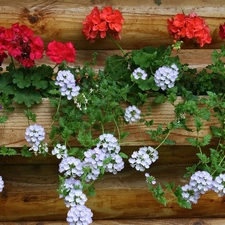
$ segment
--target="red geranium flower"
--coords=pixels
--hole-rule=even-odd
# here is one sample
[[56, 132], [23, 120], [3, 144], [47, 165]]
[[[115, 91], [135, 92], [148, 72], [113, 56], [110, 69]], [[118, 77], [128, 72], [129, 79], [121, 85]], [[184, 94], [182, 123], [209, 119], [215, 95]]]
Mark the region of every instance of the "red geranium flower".
[[68, 62], [74, 62], [75, 58], [76, 51], [72, 43], [71, 42], [65, 43], [66, 44], [60, 42], [54, 41], [53, 41], [48, 44], [46, 52], [46, 55], [49, 56], [52, 61], [57, 63], [59, 64], [63, 62], [61, 61], [65, 61], [64, 60]]
[[34, 32], [29, 28], [25, 25], [19, 25], [19, 23], [14, 23], [11, 28], [5, 28], [1, 27], [0, 30], [0, 62], [2, 62], [7, 55], [6, 52], [11, 56], [15, 58], [21, 64], [26, 67], [30, 67], [34, 65], [34, 61], [35, 59], [39, 59], [43, 57], [44, 46], [44, 42], [43, 41], [40, 37], [36, 36], [34, 36]]
[[112, 7], [108, 6], [102, 9], [102, 11], [99, 10], [98, 7], [94, 7], [94, 8], [91, 13], [87, 16], [85, 21], [83, 21], [83, 29], [82, 31], [86, 38], [86, 40], [90, 40], [91, 43], [95, 42], [95, 40], [98, 36], [101, 38], [105, 38], [107, 33], [107, 32], [115, 39], [121, 38], [120, 37], [119, 32], [121, 32], [122, 28], [122, 24], [124, 20], [121, 13], [117, 10], [113, 10]]
[[221, 39], [225, 39], [225, 22], [224, 24], [219, 26], [219, 35]]
[[168, 26], [167, 26], [169, 33], [173, 36], [175, 40], [180, 40], [186, 37], [190, 39], [195, 38], [197, 43], [202, 47], [207, 43], [207, 44], [211, 43], [212, 38], [211, 38], [210, 34], [210, 30], [203, 19], [195, 14], [196, 13], [192, 13], [187, 16], [184, 14], [178, 14], [173, 18], [167, 20], [167, 22]]

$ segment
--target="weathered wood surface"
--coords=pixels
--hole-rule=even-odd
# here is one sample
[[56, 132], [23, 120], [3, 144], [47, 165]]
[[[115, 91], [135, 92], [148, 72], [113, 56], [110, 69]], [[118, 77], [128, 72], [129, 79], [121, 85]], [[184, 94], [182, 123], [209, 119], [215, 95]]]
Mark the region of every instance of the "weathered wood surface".
[[[225, 223], [225, 219], [221, 218], [192, 218], [188, 219], [142, 219], [128, 220], [130, 219], [122, 220], [94, 220], [92, 224], [93, 225], [224, 225]], [[65, 225], [69, 223], [62, 221], [39, 221], [37, 222], [0, 222], [0, 225]]]
[[[81, 0], [77, 1], [69, 0], [56, 1], [52, 0], [48, 1], [41, 0], [31, 1], [27, 1], [14, 0], [10, 1], [0, 0], [0, 4], [1, 12], [0, 16], [1, 26], [5, 26], [10, 27], [12, 23], [19, 22], [28, 26], [34, 29], [35, 33], [43, 37], [46, 43], [54, 39], [65, 42], [72, 41], [77, 49], [114, 49], [118, 48], [109, 39], [99, 40], [94, 44], [88, 43], [82, 34], [82, 22], [95, 6], [101, 7], [109, 5], [121, 11], [125, 21], [121, 35], [122, 36], [121, 45], [124, 49], [133, 49], [142, 47], [148, 45], [152, 45], [157, 46], [161, 44], [167, 45], [172, 43], [172, 37], [168, 34], [166, 20], [178, 13], [182, 13], [182, 9], [187, 14], [194, 12], [206, 19], [206, 21], [210, 27], [213, 41], [210, 45], [206, 45], [205, 48], [219, 48], [223, 40], [219, 39], [218, 30], [219, 25], [224, 23], [225, 19], [224, 12], [224, 3], [220, 0], [199, 0], [193, 1], [183, 0], [182, 3], [178, 0], [163, 1], [160, 6], [156, 5], [153, 0], [142, 0], [138, 1], [134, 0], [129, 1], [113, 0], [104, 1], [98, 0]], [[196, 48], [196, 45], [192, 41], [183, 46], [187, 48]]]
[[[94, 214], [94, 219], [133, 219], [172, 218], [203, 217], [207, 216], [214, 217], [225, 217], [224, 205], [224, 197], [219, 197], [213, 192], [209, 192], [201, 197], [198, 204], [193, 206], [193, 210], [184, 209], [179, 207], [174, 199], [169, 195], [171, 202], [165, 207], [154, 199], [151, 194], [147, 189], [147, 183], [145, 182], [144, 173], [136, 172], [130, 169], [129, 165], [126, 165], [126, 169], [115, 176], [110, 174], [105, 175], [102, 179], [96, 182], [96, 187], [97, 195], [88, 199], [87, 206], [91, 208]], [[26, 221], [65, 220], [68, 209], [64, 205], [63, 200], [58, 197], [56, 190], [58, 186], [58, 164], [24, 164], [20, 164], [0, 164], [1, 175], [5, 181], [5, 187], [2, 193], [0, 193], [0, 221]], [[157, 178], [157, 182], [170, 182], [175, 180], [176, 183], [182, 185], [189, 181], [182, 178], [185, 168], [188, 164], [179, 164], [174, 161], [169, 164], [153, 164], [149, 172]]]
[[[194, 147], [188, 146], [176, 146], [170, 145], [172, 146], [162, 146], [158, 149], [159, 153], [159, 159], [153, 164], [160, 165], [181, 163], [186, 164], [191, 164], [197, 162], [197, 158], [196, 154], [199, 150]], [[37, 165], [37, 167], [40, 163], [41, 165], [52, 164], [58, 164], [60, 161], [54, 156], [48, 155], [44, 158], [41, 154], [30, 158], [26, 158], [21, 156], [1, 156], [0, 159], [0, 164], [9, 165], [17, 165], [21, 164], [26, 165]], [[120, 150], [128, 155], [131, 155], [133, 151], [137, 150], [139, 148], [136, 146], [123, 146]], [[207, 154], [209, 153], [208, 148], [203, 148], [203, 152]]]
[[[107, 55], [120, 54], [116, 45], [107, 39], [97, 40], [95, 44], [90, 44], [82, 34], [82, 22], [91, 11], [94, 6], [104, 6], [109, 5], [121, 11], [125, 20], [121, 35], [123, 39], [119, 42], [125, 50], [141, 48], [148, 45], [157, 46], [161, 44], [170, 45], [173, 41], [167, 30], [166, 20], [183, 10], [186, 14], [194, 12], [206, 19], [211, 31], [213, 42], [199, 50], [192, 40], [185, 44], [179, 54], [181, 61], [199, 69], [211, 63], [210, 54], [214, 48], [219, 48], [224, 41], [218, 37], [218, 27], [225, 22], [224, 9], [224, 3], [220, 0], [197, 0], [193, 1], [187, 0], [172, 0], [168, 1], [162, 0], [162, 4], [158, 6], [151, 0], [130, 1], [112, 0], [103, 1], [99, 0], [64, 0], [60, 1], [50, 0], [23, 1], [17, 0], [6, 1], [0, 0], [0, 16], [1, 26], [10, 27], [12, 23], [18, 22], [21, 24], [25, 24], [34, 30], [36, 35], [40, 35], [44, 40], [46, 44], [54, 39], [63, 42], [72, 41], [77, 51], [75, 65], [81, 65], [86, 61], [90, 61], [92, 53], [98, 52], [96, 69], [103, 68]], [[209, 192], [202, 196], [198, 204], [193, 206], [193, 210], [182, 209], [175, 202], [171, 202], [165, 207], [157, 202], [147, 190], [144, 174], [136, 172], [127, 165], [125, 170], [117, 175], [107, 175], [101, 180], [96, 183], [97, 196], [89, 198], [87, 206], [93, 210], [95, 220], [92, 225], [143, 225], [147, 224], [194, 225], [225, 225], [224, 197], [220, 198], [213, 192]], [[54, 157], [49, 156], [45, 158], [39, 156], [28, 159], [18, 156], [13, 157], [0, 157], [0, 174], [5, 182], [5, 188], [0, 195], [0, 221], [0, 225], [64, 225], [66, 216], [68, 210], [65, 206], [62, 199], [59, 199], [56, 190], [58, 186], [58, 160]], [[177, 146], [163, 146], [159, 152], [160, 156], [158, 161], [153, 165], [149, 172], [157, 178], [158, 182], [168, 181], [175, 181], [179, 184], [185, 184], [186, 180], [182, 178], [186, 166], [196, 162], [196, 149], [190, 147], [183, 141], [186, 134], [178, 132], [171, 135], [171, 139], [177, 139]], [[24, 139], [24, 133], [28, 124], [26, 119], [23, 115], [23, 108], [17, 107], [15, 113], [11, 115], [11, 119], [5, 124], [0, 126], [0, 146], [5, 145], [9, 147], [20, 147], [27, 143]], [[37, 123], [49, 127], [53, 110], [44, 100], [41, 110], [37, 111]], [[172, 118], [173, 114], [160, 114], [156, 111], [153, 118], [165, 122]], [[138, 146], [129, 146], [122, 147], [126, 153], [130, 154]], [[137, 141], [137, 130], [129, 126], [132, 133], [132, 141]], [[208, 125], [214, 124], [213, 118], [201, 134], [202, 138], [208, 131]], [[40, 63], [51, 63], [45, 57]], [[217, 219], [209, 219], [204, 217], [217, 217]], [[10, 221], [22, 221], [20, 222], [8, 222]]]
[[[8, 114], [8, 120], [4, 124], [0, 124], [0, 144], [9, 147], [21, 147], [24, 145], [28, 144], [24, 137], [25, 131], [28, 126], [28, 122], [24, 114], [24, 107], [21, 105], [16, 105], [14, 112]], [[148, 105], [152, 106], [151, 107], [151, 115], [145, 118], [149, 120], [154, 119], [153, 129], [157, 128], [159, 124], [162, 124], [164, 127], [171, 122], [176, 119], [174, 115], [174, 107], [170, 103], [166, 103], [155, 106], [150, 97], [148, 104], [140, 108], [142, 113], [146, 113]], [[143, 143], [151, 145], [157, 145], [157, 143], [151, 140], [150, 136], [146, 132], [147, 129], [145, 125], [140, 123], [138, 127], [136, 123], [132, 124], [124, 125], [124, 131], [130, 132], [129, 136], [121, 143], [121, 146], [142, 146]], [[51, 130], [52, 121], [51, 119], [54, 114], [54, 108], [51, 108], [50, 104], [48, 99], [43, 99], [42, 103], [38, 106], [34, 106], [31, 110], [36, 114], [36, 123], [43, 126], [46, 132], [46, 137], [45, 141], [50, 143], [48, 135]], [[194, 124], [191, 117], [188, 122], [188, 127], [193, 130], [193, 132], [187, 131], [181, 129], [173, 130], [169, 136], [170, 139], [176, 141], [176, 145], [190, 145], [186, 140], [187, 137], [196, 137], [196, 132]], [[218, 120], [214, 117], [212, 115], [210, 121], [205, 122], [202, 129], [199, 134], [199, 138], [203, 137], [210, 132], [210, 126], [215, 125], [219, 125]], [[105, 127], [105, 131], [109, 132], [114, 130], [114, 124], [109, 124]], [[70, 144], [73, 146], [80, 146], [76, 139], [71, 139]], [[97, 132], [95, 134], [97, 138], [101, 133]], [[4, 110], [0, 111], [0, 115], [3, 115]], [[177, 103], [183, 100], [178, 98]]]

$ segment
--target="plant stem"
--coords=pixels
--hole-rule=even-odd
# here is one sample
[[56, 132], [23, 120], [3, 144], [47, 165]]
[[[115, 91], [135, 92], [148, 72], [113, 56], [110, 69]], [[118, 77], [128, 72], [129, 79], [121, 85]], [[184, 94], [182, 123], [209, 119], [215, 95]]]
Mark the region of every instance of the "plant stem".
[[171, 132], [171, 130], [170, 130], [165, 137], [161, 143], [155, 148], [156, 150], [162, 145], [163, 145], [166, 140], [170, 134]]
[[125, 55], [124, 51], [118, 43], [108, 34], [107, 35], [110, 39], [111, 40], [114, 42], [121, 51], [123, 55]]
[[[55, 115], [57, 115], [58, 114], [61, 102], [61, 94], [59, 100], [57, 107], [57, 109]], [[54, 124], [55, 120], [56, 119], [53, 119], [51, 124], [51, 128], [53, 124]]]
[[15, 64], [12, 56], [10, 56], [13, 67], [14, 70], [16, 70]]
[[113, 119], [117, 130], [119, 142], [118, 140], [119, 144], [121, 140], [121, 136], [120, 132], [117, 121], [116, 121], [114, 117]]

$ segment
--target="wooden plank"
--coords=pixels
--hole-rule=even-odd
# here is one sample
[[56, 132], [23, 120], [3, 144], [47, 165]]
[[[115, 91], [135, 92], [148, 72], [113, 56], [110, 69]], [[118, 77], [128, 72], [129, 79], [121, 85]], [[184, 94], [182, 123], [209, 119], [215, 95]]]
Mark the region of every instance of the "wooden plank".
[[[225, 217], [224, 205], [224, 197], [219, 197], [213, 192], [208, 192], [200, 198], [199, 203], [193, 206], [193, 210], [180, 208], [171, 195], [166, 195], [171, 200], [166, 207], [155, 200], [147, 189], [147, 184], [145, 180], [144, 174], [130, 169], [128, 165], [125, 170], [115, 175], [107, 174], [100, 180], [96, 182], [96, 196], [90, 197], [86, 205], [93, 210], [94, 215], [94, 219], [133, 219], [150, 218], [148, 219], [158, 218], [162, 219], [165, 218], [206, 217], [210, 215], [210, 217]], [[58, 186], [58, 165], [8, 165], [0, 164], [1, 175], [5, 181], [5, 187], [2, 193], [0, 193], [0, 221], [24, 221], [47, 220], [65, 220], [68, 208], [65, 207], [62, 199], [59, 199], [56, 190]], [[174, 162], [174, 164], [154, 165], [153, 164], [149, 172], [157, 178], [157, 182], [169, 182], [174, 181], [178, 184], [184, 185], [187, 181], [182, 178], [184, 172], [187, 165]]]
[[[24, 135], [28, 122], [24, 114], [24, 107], [21, 105], [15, 105], [15, 111], [7, 115], [9, 118], [4, 124], [0, 124], [0, 135], [1, 145], [12, 147], [21, 147], [27, 144]], [[174, 112], [174, 107], [169, 103], [165, 103], [160, 105], [156, 105], [151, 101], [154, 99], [149, 99], [149, 103], [140, 108], [142, 113], [146, 113], [149, 104], [151, 107], [151, 115], [145, 118], [149, 120], [154, 119], [154, 123], [152, 127], [154, 129], [158, 128], [158, 124], [165, 126], [169, 123], [175, 119]], [[121, 146], [143, 146], [143, 140], [147, 144], [152, 145], [156, 145], [158, 144], [151, 140], [149, 135], [146, 132], [147, 129], [145, 125], [139, 124], [138, 128], [136, 124], [129, 124], [124, 126], [124, 131], [128, 131], [131, 134], [121, 143]], [[49, 100], [44, 98], [40, 105], [36, 105], [31, 109], [36, 115], [36, 123], [42, 125], [45, 129], [47, 136], [45, 141], [50, 143], [48, 135], [51, 130], [52, 121], [51, 119], [54, 114], [54, 109], [50, 107]], [[177, 145], [190, 145], [186, 140], [187, 137], [196, 137], [196, 133], [192, 118], [191, 117], [187, 123], [189, 128], [193, 130], [193, 132], [189, 132], [184, 130], [179, 129], [171, 132], [169, 138], [175, 141]], [[219, 124], [218, 120], [212, 116], [210, 120], [205, 122], [202, 130], [199, 135], [199, 139], [203, 137], [208, 133], [210, 133], [210, 126]], [[105, 128], [105, 132], [114, 131], [114, 124], [108, 124]], [[75, 138], [70, 141], [71, 146], [78, 146], [79, 144]], [[101, 133], [96, 131], [95, 135], [96, 139]], [[0, 110], [0, 115], [3, 115], [4, 110]], [[177, 103], [183, 100], [178, 97]], [[124, 108], [128, 106], [125, 104]]]
[[[174, 56], [178, 55], [182, 64], [189, 64], [190, 67], [193, 68], [201, 69], [212, 63], [211, 55], [213, 50], [211, 49], [182, 49], [178, 52], [174, 52], [173, 51], [172, 56]], [[76, 59], [74, 64], [70, 63], [68, 65], [72, 67], [77, 66], [83, 66], [85, 62], [91, 62], [92, 60], [92, 54], [97, 53], [96, 65], [92, 67], [97, 71], [100, 69], [104, 69], [106, 59], [108, 56], [117, 55], [121, 55], [121, 51], [117, 50], [77, 50], [76, 53]], [[51, 65], [53, 68], [55, 65], [55, 63], [51, 62], [48, 57], [43, 57], [43, 58], [37, 61], [35, 65], [40, 65], [44, 64]], [[10, 58], [6, 59], [5, 59], [2, 65], [4, 69], [10, 62]], [[125, 52], [132, 51], [130, 50], [125, 50]]]
[[[194, 11], [204, 18], [210, 27], [213, 38], [213, 43], [204, 47], [206, 48], [219, 48], [223, 41], [219, 38], [218, 31], [219, 25], [224, 23], [223, 3], [219, 0], [212, 1], [206, 0], [189, 1], [187, 0], [183, 1], [181, 6], [177, 0], [172, 0], [167, 3], [164, 1], [159, 7], [152, 1], [146, 1], [142, 0], [138, 2], [134, 0], [128, 2], [117, 0], [109, 2], [111, 6], [120, 10], [125, 20], [121, 36], [122, 36], [121, 45], [124, 49], [133, 49], [142, 47], [148, 45], [152, 45], [157, 46], [161, 44], [167, 45], [172, 43], [172, 37], [168, 34], [166, 20], [174, 15], [183, 11], [188, 14]], [[77, 49], [116, 49], [116, 46], [108, 39], [97, 41], [94, 45], [87, 42], [82, 34], [82, 22], [95, 6], [103, 7], [109, 4], [102, 1], [91, 1], [81, 0], [74, 2], [73, 0], [55, 1], [44, 1], [40, 0], [34, 1], [24, 1], [14, 0], [7, 2], [0, 0], [1, 12], [0, 18], [1, 26], [10, 27], [12, 23], [19, 22], [28, 26], [35, 30], [36, 35], [40, 35], [44, 39], [46, 44], [54, 39], [65, 42], [72, 41]], [[186, 48], [196, 48], [196, 44], [192, 41], [185, 45]]]
[[[198, 161], [196, 154], [199, 150], [194, 147], [188, 146], [162, 146], [158, 149], [159, 153], [159, 159], [154, 163], [158, 165], [168, 164], [172, 164], [176, 162], [181, 163], [181, 162], [185, 164], [192, 164]], [[21, 164], [25, 165], [52, 164], [59, 164], [60, 160], [58, 160], [55, 156], [49, 155], [45, 157], [41, 155], [39, 155], [28, 158], [20, 156], [0, 156], [0, 160], [1, 164], [16, 165]], [[125, 153], [129, 156], [133, 153], [131, 152], [138, 150], [138, 146], [122, 146], [121, 151]], [[201, 149], [204, 153], [208, 154], [208, 148], [209, 147]]]
[[[92, 224], [93, 225], [154, 225], [204, 225], [224, 225], [225, 223], [225, 219], [223, 218], [192, 218], [188, 219], [185, 218], [181, 219], [140, 219], [112, 220], [94, 220]], [[0, 222], [0, 225], [67, 225], [68, 223], [64, 221], [38, 221], [34, 222]]]

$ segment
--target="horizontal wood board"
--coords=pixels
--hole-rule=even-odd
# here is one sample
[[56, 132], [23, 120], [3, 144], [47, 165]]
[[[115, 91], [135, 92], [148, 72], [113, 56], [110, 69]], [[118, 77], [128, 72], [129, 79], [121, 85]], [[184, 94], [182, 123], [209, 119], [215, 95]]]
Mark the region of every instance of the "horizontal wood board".
[[[147, 184], [145, 181], [144, 173], [136, 172], [127, 165], [125, 170], [116, 175], [107, 174], [100, 180], [96, 182], [96, 196], [88, 198], [87, 206], [91, 208], [94, 214], [94, 219], [148, 219], [156, 218], [160, 219], [165, 218], [203, 217], [207, 216], [214, 217], [225, 217], [224, 204], [224, 197], [218, 197], [216, 193], [212, 192], [208, 192], [200, 198], [199, 203], [193, 206], [192, 210], [180, 208], [171, 194], [166, 195], [170, 200], [166, 207], [156, 201], [156, 200], [147, 189]], [[62, 199], [60, 199], [56, 190], [58, 186], [58, 165], [55, 164], [31, 165], [22, 164], [18, 165], [1, 165], [0, 166], [1, 175], [5, 181], [5, 189], [0, 194], [0, 221], [26, 221], [65, 220], [68, 208], [66, 208]], [[175, 164], [151, 165], [150, 173], [157, 178], [157, 182], [169, 182], [174, 181], [178, 184], [184, 185], [189, 181], [182, 178], [187, 164]]]
[[[149, 45], [157, 46], [161, 44], [170, 45], [174, 39], [168, 33], [166, 20], [174, 15], [183, 11], [187, 14], [194, 12], [205, 19], [210, 28], [213, 41], [210, 45], [205, 46], [205, 48], [219, 48], [223, 41], [219, 38], [218, 31], [219, 25], [224, 23], [225, 19], [223, 7], [223, 2], [219, 0], [212, 1], [208, 0], [201, 0], [191, 1], [185, 0], [181, 2], [178, 0], [163, 1], [160, 6], [156, 5], [153, 0], [128, 1], [112, 0], [103, 1], [97, 0], [80, 0], [75, 2], [71, 0], [53, 1], [55, 0], [46, 1], [42, 0], [30, 1], [25, 1], [13, 0], [9, 2], [0, 0], [1, 12], [0, 18], [1, 26], [10, 27], [12, 23], [18, 22], [26, 25], [34, 29], [35, 33], [43, 38], [46, 44], [54, 39], [62, 42], [72, 41], [77, 49], [117, 49], [116, 45], [108, 39], [102, 40], [97, 40], [95, 44], [91, 44], [87, 42], [82, 34], [82, 22], [95, 6], [101, 7], [109, 5], [116, 9], [120, 10], [125, 20], [121, 34], [122, 38], [121, 45], [124, 49], [134, 49]], [[195, 42], [191, 41], [184, 45], [185, 48], [196, 48]]]
[[[218, 27], [225, 22], [224, 9], [224, 3], [220, 0], [197, 0], [193, 1], [187, 0], [172, 0], [168, 1], [162, 0], [162, 4], [158, 6], [149, 0], [131, 1], [112, 0], [103, 1], [99, 0], [77, 0], [48, 1], [42, 0], [30, 1], [13, 0], [9, 2], [0, 0], [0, 6], [1, 12], [0, 16], [1, 26], [10, 27], [12, 23], [18, 22], [21, 24], [25, 24], [34, 30], [36, 35], [40, 35], [44, 40], [46, 46], [49, 41], [55, 40], [64, 42], [71, 41], [77, 50], [75, 65], [81, 65], [86, 61], [90, 61], [92, 53], [98, 52], [96, 70], [103, 68], [106, 57], [115, 54], [122, 54], [117, 50], [117, 46], [108, 39], [98, 40], [94, 44], [90, 44], [81, 33], [82, 22], [95, 5], [100, 7], [108, 5], [118, 9], [122, 12], [125, 22], [121, 34], [122, 38], [119, 42], [125, 51], [136, 49], [150, 45], [157, 47], [161, 44], [170, 45], [174, 39], [168, 34], [166, 26], [166, 19], [170, 18], [183, 10], [186, 14], [194, 12], [203, 17], [210, 26], [213, 42], [201, 49], [192, 40], [183, 45], [183, 49], [178, 53], [183, 63], [187, 63], [196, 68], [201, 69], [211, 62], [211, 53], [214, 48], [218, 49], [225, 42], [218, 37]], [[107, 175], [101, 180], [96, 183], [97, 196], [89, 198], [87, 206], [94, 211], [94, 225], [138, 225], [153, 224], [162, 225], [166, 224], [175, 225], [225, 225], [224, 198], [219, 198], [215, 193], [209, 192], [201, 197], [198, 204], [193, 206], [193, 210], [182, 209], [173, 201], [166, 207], [158, 203], [147, 190], [144, 174], [136, 172], [126, 165], [126, 170], [116, 175]], [[54, 156], [45, 158], [39, 156], [26, 159], [19, 157], [0, 157], [0, 173], [5, 181], [5, 189], [0, 195], [0, 221], [0, 225], [64, 225], [67, 211], [62, 199], [59, 199], [56, 190], [58, 186], [58, 161]], [[187, 181], [182, 178], [186, 166], [197, 161], [196, 150], [183, 141], [186, 134], [175, 133], [171, 136], [179, 141], [177, 146], [165, 146], [159, 149], [160, 159], [152, 166], [150, 173], [158, 178], [158, 181], [170, 181], [174, 180], [179, 184], [183, 184]], [[24, 139], [24, 131], [28, 124], [26, 118], [22, 116], [23, 109], [18, 107], [12, 117], [17, 118], [16, 124], [11, 120], [4, 125], [0, 125], [0, 145], [5, 145], [9, 147], [20, 147], [27, 144]], [[38, 122], [50, 127], [50, 120], [53, 110], [44, 100], [42, 110], [38, 112]], [[139, 146], [122, 146], [126, 153], [130, 154]], [[136, 140], [136, 130], [129, 126], [132, 131], [132, 140]], [[43, 58], [40, 63], [52, 64], [47, 58]], [[170, 119], [172, 114], [160, 115], [158, 117]], [[204, 128], [203, 137], [209, 128]], [[216, 121], [211, 120], [209, 125]]]
[[[125, 220], [94, 220], [92, 224], [93, 225], [224, 225], [225, 223], [225, 219], [221, 218], [187, 218], [189, 219], [184, 218], [182, 219], [139, 219], [131, 220], [127, 219]], [[0, 222], [0, 225], [65, 225], [69, 223], [62, 221], [39, 221], [37, 222]]]
[[[20, 105], [15, 105], [15, 109], [14, 112], [8, 114], [8, 119], [5, 123], [0, 125], [0, 135], [1, 145], [9, 147], [21, 147], [27, 143], [24, 137], [25, 131], [28, 126], [28, 121], [24, 114], [24, 106]], [[142, 107], [140, 109], [142, 113], [146, 113], [149, 105], [151, 108], [151, 115], [145, 118], [149, 120], [154, 119], [153, 129], [157, 128], [160, 123], [164, 128], [167, 124], [176, 119], [174, 115], [174, 107], [169, 103], [157, 104], [157, 105], [152, 102], [153, 98], [150, 98], [148, 103]], [[121, 143], [121, 146], [143, 146], [143, 144], [153, 145], [157, 145], [157, 143], [151, 140], [150, 136], [146, 132], [146, 126], [140, 123], [138, 127], [136, 123], [132, 124], [126, 124], [121, 127], [124, 131], [128, 131], [130, 133], [128, 137]], [[52, 121], [51, 119], [54, 114], [54, 109], [51, 107], [48, 99], [44, 99], [40, 105], [35, 106], [31, 109], [36, 115], [36, 123], [43, 126], [47, 134], [46, 137], [45, 142], [49, 142], [48, 134], [51, 131]], [[192, 117], [188, 118], [188, 126], [192, 131], [188, 131], [181, 129], [176, 130], [172, 131], [169, 137], [170, 139], [175, 141], [177, 145], [190, 145], [186, 140], [187, 137], [196, 137], [196, 132]], [[218, 119], [211, 115], [211, 120], [205, 122], [202, 129], [199, 134], [199, 138], [203, 137], [210, 132], [210, 126], [215, 125], [213, 126], [219, 125]], [[111, 132], [115, 130], [114, 124], [106, 124], [105, 131]], [[73, 146], [80, 146], [76, 139], [71, 139], [70, 144]], [[96, 138], [102, 133], [96, 131]], [[4, 110], [0, 111], [0, 115], [4, 115]], [[177, 103], [183, 100], [178, 97]], [[125, 104], [124, 107], [125, 108], [129, 105]]]

